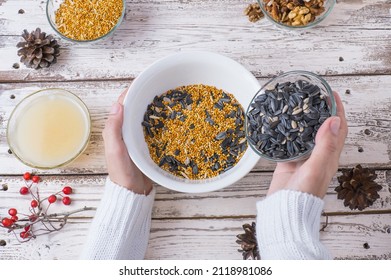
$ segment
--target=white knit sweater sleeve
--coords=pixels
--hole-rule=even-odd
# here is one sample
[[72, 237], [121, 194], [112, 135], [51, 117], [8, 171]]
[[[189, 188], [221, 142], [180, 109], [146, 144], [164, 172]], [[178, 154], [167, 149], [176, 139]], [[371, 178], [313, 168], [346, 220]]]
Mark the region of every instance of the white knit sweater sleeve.
[[320, 241], [320, 218], [324, 203], [322, 199], [307, 193], [289, 190], [282, 190], [271, 195], [257, 203], [257, 222], [256, 229], [257, 239], [262, 259], [330, 259], [331, 257], [328, 251]]
[[151, 221], [151, 215], [155, 192], [154, 188], [148, 196], [136, 194], [122, 187], [117, 185], [107, 178], [104, 193], [100, 204], [91, 225], [87, 239], [80, 257], [82, 259], [143, 259], [145, 255], [148, 243]]

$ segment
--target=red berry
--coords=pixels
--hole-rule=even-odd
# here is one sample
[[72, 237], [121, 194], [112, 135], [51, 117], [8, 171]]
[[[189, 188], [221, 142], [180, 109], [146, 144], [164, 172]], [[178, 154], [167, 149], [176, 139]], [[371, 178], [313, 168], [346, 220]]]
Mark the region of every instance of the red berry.
[[38, 217], [37, 216], [33, 214], [34, 215], [30, 215], [29, 217], [29, 221], [32, 222], [36, 221]]
[[28, 225], [24, 227], [24, 229], [27, 233], [30, 229], [32, 227], [29, 225]]
[[14, 224], [13, 220], [12, 220], [8, 218], [3, 218], [2, 220], [2, 224], [4, 227], [8, 227], [12, 226], [13, 222]]
[[9, 215], [12, 216], [13, 216], [17, 215], [17, 210], [14, 208], [10, 208], [8, 211]]
[[57, 198], [55, 195], [52, 195], [48, 197], [48, 202], [51, 204], [55, 202], [56, 202]]
[[63, 197], [62, 201], [64, 205], [70, 205], [71, 203], [71, 198], [67, 196]]
[[11, 219], [13, 222], [17, 222], [18, 220], [18, 216], [15, 215], [11, 217]]
[[32, 180], [34, 183], [38, 183], [40, 181], [40, 177], [36, 175], [35, 174], [32, 178]]
[[23, 176], [24, 180], [28, 181], [29, 180], [31, 179], [31, 173], [27, 172], [25, 172]]
[[32, 200], [31, 202], [31, 206], [32, 208], [36, 208], [38, 205], [38, 204], [37, 200]]
[[73, 190], [72, 189], [70, 186], [65, 186], [62, 191], [63, 191], [64, 194], [69, 195], [71, 194]]
[[31, 235], [27, 232], [24, 231], [20, 233], [20, 237], [23, 239], [25, 239], [29, 237]]
[[29, 193], [29, 189], [28, 188], [24, 186], [24, 188], [23, 186], [20, 190], [20, 194], [22, 195], [25, 195]]

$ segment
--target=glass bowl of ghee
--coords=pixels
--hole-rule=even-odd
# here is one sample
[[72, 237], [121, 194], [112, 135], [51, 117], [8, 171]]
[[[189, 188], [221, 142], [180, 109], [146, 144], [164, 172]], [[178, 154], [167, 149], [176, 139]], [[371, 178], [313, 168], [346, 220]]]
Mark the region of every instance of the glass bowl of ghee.
[[43, 169], [51, 169], [65, 166], [77, 158], [87, 147], [91, 131], [91, 123], [89, 111], [87, 107], [81, 99], [71, 92], [62, 89], [52, 88], [37, 91], [29, 95], [20, 101], [11, 114], [7, 126], [7, 139], [9, 147], [13, 154], [24, 164], [34, 168]]

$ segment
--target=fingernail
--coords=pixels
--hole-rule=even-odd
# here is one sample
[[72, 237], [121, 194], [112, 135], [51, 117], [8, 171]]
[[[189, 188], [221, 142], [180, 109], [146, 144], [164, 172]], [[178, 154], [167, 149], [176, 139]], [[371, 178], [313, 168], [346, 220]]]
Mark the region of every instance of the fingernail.
[[110, 112], [110, 114], [114, 115], [118, 113], [120, 109], [120, 104], [117, 102], [115, 102], [112, 106]]
[[336, 136], [338, 136], [340, 127], [341, 121], [340, 117], [334, 117], [331, 122], [330, 127], [332, 133]]

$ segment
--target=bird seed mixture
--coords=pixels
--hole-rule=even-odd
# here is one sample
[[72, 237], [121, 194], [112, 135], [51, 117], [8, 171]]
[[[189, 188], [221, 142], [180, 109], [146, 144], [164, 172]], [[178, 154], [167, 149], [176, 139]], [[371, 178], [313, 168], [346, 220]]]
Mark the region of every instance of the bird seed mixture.
[[162, 168], [172, 174], [183, 178], [196, 180], [214, 177], [232, 168], [240, 159], [247, 148], [244, 127], [244, 111], [233, 95], [211, 86], [199, 84], [179, 87], [154, 98], [153, 102], [148, 105], [142, 124], [150, 155], [154, 162]]
[[123, 8], [123, 4], [122, 0], [65, 0], [60, 6], [58, 10], [55, 13], [55, 22], [60, 33], [69, 38], [76, 40], [94, 40], [110, 32], [110, 31], [117, 23], [121, 16]]

